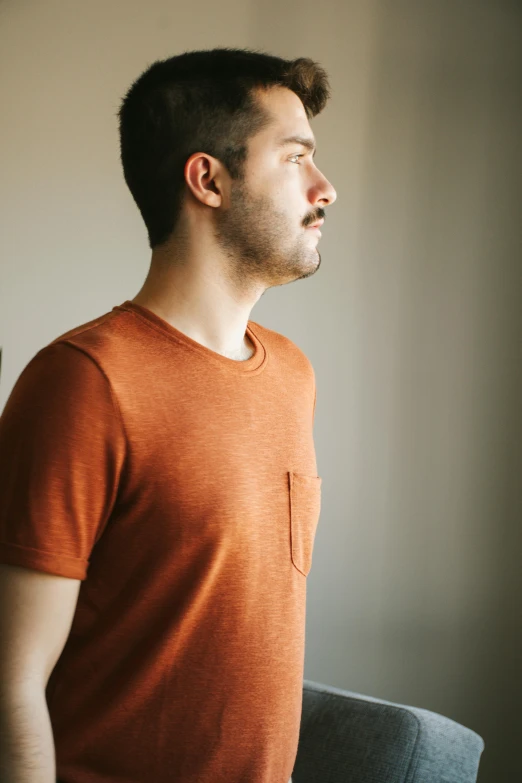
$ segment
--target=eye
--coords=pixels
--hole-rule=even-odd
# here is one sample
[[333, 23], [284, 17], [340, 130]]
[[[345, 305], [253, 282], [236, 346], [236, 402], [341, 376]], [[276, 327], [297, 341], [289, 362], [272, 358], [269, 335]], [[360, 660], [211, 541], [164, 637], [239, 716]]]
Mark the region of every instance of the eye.
[[[306, 156], [303, 154], [297, 154], [292, 156], [288, 159], [291, 160], [293, 159], [291, 158], [301, 158]], [[300, 165], [299, 163], [298, 165]]]

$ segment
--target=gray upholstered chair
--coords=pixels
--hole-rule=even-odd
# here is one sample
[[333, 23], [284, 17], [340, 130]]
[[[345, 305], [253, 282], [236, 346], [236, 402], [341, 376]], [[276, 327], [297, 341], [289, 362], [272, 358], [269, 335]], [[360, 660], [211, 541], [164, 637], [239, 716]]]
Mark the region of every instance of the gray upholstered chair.
[[427, 710], [384, 701], [306, 680], [304, 679], [302, 719], [297, 757], [292, 775], [292, 783], [475, 783], [484, 743], [483, 739], [473, 731], [450, 719]]

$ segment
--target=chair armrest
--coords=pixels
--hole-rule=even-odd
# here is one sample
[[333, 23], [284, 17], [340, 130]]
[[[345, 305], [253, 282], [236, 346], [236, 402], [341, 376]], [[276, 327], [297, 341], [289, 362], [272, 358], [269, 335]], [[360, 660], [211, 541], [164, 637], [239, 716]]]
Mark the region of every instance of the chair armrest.
[[477, 733], [448, 718], [427, 710], [389, 702], [336, 688], [304, 679], [303, 692], [303, 706], [298, 750], [292, 778], [293, 783], [476, 783], [480, 758], [484, 747], [484, 741]]

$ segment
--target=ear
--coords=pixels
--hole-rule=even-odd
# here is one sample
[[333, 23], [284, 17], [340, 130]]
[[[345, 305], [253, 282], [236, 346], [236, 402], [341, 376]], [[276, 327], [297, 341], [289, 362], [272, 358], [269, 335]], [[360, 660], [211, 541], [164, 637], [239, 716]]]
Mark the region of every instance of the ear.
[[184, 175], [187, 186], [197, 200], [206, 205], [213, 207], [218, 207], [222, 205], [225, 196], [224, 185], [223, 166], [217, 159], [205, 153], [199, 152], [190, 156], [185, 164], [184, 171]]

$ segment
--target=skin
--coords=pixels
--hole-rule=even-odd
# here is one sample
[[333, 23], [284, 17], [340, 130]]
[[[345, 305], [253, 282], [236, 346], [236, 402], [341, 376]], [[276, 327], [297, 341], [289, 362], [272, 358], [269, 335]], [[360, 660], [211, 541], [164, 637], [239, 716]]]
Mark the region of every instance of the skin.
[[249, 140], [244, 181], [233, 181], [219, 160], [203, 152], [194, 153], [185, 164], [186, 197], [180, 221], [174, 236], [162, 246], [153, 249], [149, 272], [141, 289], [133, 301], [147, 308], [172, 325], [206, 347], [230, 358], [244, 360], [252, 354], [252, 346], [246, 335], [246, 328], [252, 308], [267, 289], [309, 277], [319, 269], [321, 258], [317, 247], [320, 235], [308, 226], [325, 216], [324, 208], [336, 200], [336, 191], [314, 163], [312, 151], [297, 142], [278, 148], [279, 139], [298, 135], [315, 141], [302, 103], [296, 94], [286, 88], [277, 87], [257, 91], [258, 99], [271, 116], [270, 124]]

